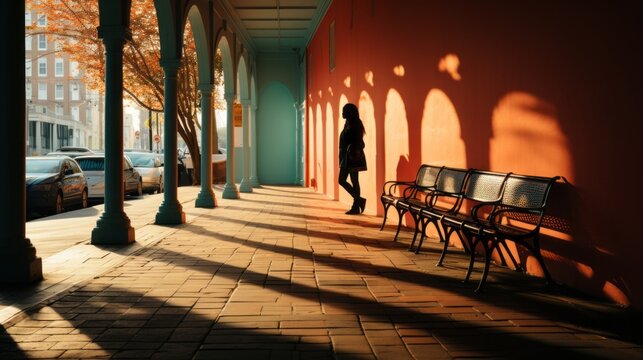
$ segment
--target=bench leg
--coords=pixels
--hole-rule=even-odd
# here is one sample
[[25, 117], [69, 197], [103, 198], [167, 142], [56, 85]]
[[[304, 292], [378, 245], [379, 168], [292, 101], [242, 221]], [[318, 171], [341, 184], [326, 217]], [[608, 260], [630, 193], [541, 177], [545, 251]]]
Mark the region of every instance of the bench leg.
[[430, 218], [429, 218], [426, 225], [423, 228], [423, 234], [417, 247], [415, 252], [417, 255], [420, 251], [424, 238], [426, 235], [426, 227], [428, 226], [428, 222], [434, 225], [438, 233], [441, 242], [444, 238], [441, 231], [436, 219]]
[[408, 249], [408, 251], [412, 251], [414, 245], [416, 241], [418, 233], [420, 232], [421, 221], [419, 214], [416, 216], [417, 215], [413, 215], [414, 222], [415, 226], [413, 238]]
[[442, 266], [443, 261], [447, 252], [448, 247], [450, 238], [454, 231], [453, 227], [449, 227], [447, 231], [443, 224], [443, 229], [445, 229], [444, 246], [441, 254], [437, 264], [435, 265], [438, 266]]
[[478, 293], [482, 292], [482, 289], [486, 281], [490, 268], [490, 264], [491, 256], [493, 252], [496, 247], [496, 243], [493, 241], [491, 241], [491, 245], [488, 245], [486, 240], [483, 240], [482, 243], [485, 250], [485, 263], [483, 273], [477, 288], [476, 288], [475, 292]]
[[[511, 260], [513, 265], [514, 265], [515, 271], [522, 271], [522, 266], [518, 264], [518, 262], [517, 261], [508, 247], [505, 240], [503, 238], [500, 242], [504, 248], [507, 254]], [[501, 250], [499, 248], [498, 250], [501, 255], [501, 258], [503, 262], [503, 265], [507, 266], [507, 264]]]
[[385, 204], [383, 200], [382, 202], [384, 209], [384, 213], [382, 225], [381, 224], [380, 231], [382, 231], [383, 230], [387, 219], [387, 216], [388, 210], [391, 205], [390, 203]]
[[475, 259], [475, 250], [479, 241], [478, 237], [476, 236], [471, 235], [471, 238], [465, 234], [465, 237], [469, 239], [468, 243], [472, 245], [471, 246], [472, 251], [471, 251], [469, 264], [465, 278], [462, 282], [467, 282], [469, 279], [473, 270]]
[[[421, 227], [420, 238], [418, 243], [418, 247], [416, 248], [415, 253], [417, 254], [419, 250], [418, 249], [420, 248], [424, 238], [425, 234], [426, 228], [429, 222], [429, 219], [427, 218], [421, 218]], [[413, 246], [410, 246], [408, 250], [411, 251], [413, 251]]]
[[463, 245], [464, 250], [465, 254], [469, 254], [473, 252], [472, 245], [469, 241], [469, 239], [463, 236], [459, 230], [455, 229], [454, 230], [454, 231], [460, 240]]
[[396, 208], [396, 209], [398, 212], [398, 224], [395, 236], [394, 237], [393, 241], [396, 242], [402, 225], [401, 226], [402, 219], [404, 215], [406, 212], [406, 210], [400, 210]]

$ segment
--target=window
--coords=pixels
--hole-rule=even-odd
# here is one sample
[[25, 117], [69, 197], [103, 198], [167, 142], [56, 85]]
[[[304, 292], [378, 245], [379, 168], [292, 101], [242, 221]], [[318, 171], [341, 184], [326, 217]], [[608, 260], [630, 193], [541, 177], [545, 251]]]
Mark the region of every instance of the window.
[[52, 145], [52, 138], [53, 124], [42, 122], [41, 123], [41, 145], [42, 149], [46, 149], [47, 150], [51, 149]]
[[63, 77], [64, 75], [64, 60], [60, 58], [56, 58], [55, 61], [55, 76], [58, 77]]
[[69, 146], [69, 133], [68, 126], [58, 124], [57, 127], [56, 131], [57, 129], [58, 148], [65, 146]]
[[59, 104], [56, 104], [55, 107], [55, 113], [60, 116], [64, 115], [64, 109], [63, 105]]
[[72, 120], [73, 119], [75, 121], [79, 121], [79, 107], [77, 106], [73, 106], [71, 109]]
[[47, 100], [47, 83], [38, 83], [38, 99], [41, 100]]
[[79, 100], [80, 98], [79, 84], [77, 83], [72, 83], [70, 84], [71, 88], [71, 100]]
[[31, 26], [32, 24], [32, 15], [30, 11], [25, 11], [25, 26]]
[[32, 98], [32, 84], [29, 82], [27, 82], [25, 86], [26, 98], [27, 100], [31, 100]]
[[56, 83], [55, 88], [55, 99], [58, 100], [63, 100], [64, 98], [64, 84], [60, 83]]
[[79, 66], [78, 62], [72, 61], [70, 64], [70, 73], [72, 77], [78, 77], [79, 75]]
[[33, 121], [29, 121], [28, 128], [28, 144], [30, 149], [34, 149], [35, 151], [36, 145], [36, 130], [37, 122]]
[[25, 38], [25, 50], [28, 51], [32, 50], [32, 36], [28, 35], [26, 35]]
[[38, 76], [45, 77], [43, 76], [47, 76], [47, 59], [45, 58], [39, 58], [38, 61]]
[[30, 60], [26, 60], [25, 65], [25, 76], [32, 76], [32, 61]]
[[47, 26], [47, 18], [46, 14], [42, 13], [39, 13], [38, 16], [37, 20], [37, 24], [40, 28], [41, 27]]
[[45, 34], [39, 34], [38, 37], [38, 50], [47, 50], [47, 38]]

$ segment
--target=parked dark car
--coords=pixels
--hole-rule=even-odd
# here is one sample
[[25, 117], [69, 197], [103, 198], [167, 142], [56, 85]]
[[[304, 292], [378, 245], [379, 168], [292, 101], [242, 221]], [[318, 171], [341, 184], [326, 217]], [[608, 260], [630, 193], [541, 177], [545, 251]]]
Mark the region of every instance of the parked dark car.
[[64, 156], [26, 157], [26, 164], [27, 211], [32, 212], [57, 214], [62, 212], [69, 207], [75, 205], [83, 208], [87, 207], [88, 199], [88, 188], [85, 176], [78, 164], [72, 158]]

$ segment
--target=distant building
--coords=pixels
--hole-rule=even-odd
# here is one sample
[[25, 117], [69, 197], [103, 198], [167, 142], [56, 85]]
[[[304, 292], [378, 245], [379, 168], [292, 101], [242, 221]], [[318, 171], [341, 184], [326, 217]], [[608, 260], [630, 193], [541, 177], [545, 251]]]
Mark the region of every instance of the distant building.
[[27, 135], [27, 155], [43, 155], [64, 146], [81, 146], [96, 149], [104, 149], [103, 130], [103, 98], [97, 92], [88, 90], [82, 80], [83, 74], [77, 63], [69, 59], [69, 55], [60, 51], [60, 47], [54, 40], [52, 35], [38, 34], [38, 29], [47, 26], [47, 16], [26, 9], [25, 15], [25, 27], [33, 27], [33, 31], [26, 31], [25, 46], [26, 101], [28, 114]]

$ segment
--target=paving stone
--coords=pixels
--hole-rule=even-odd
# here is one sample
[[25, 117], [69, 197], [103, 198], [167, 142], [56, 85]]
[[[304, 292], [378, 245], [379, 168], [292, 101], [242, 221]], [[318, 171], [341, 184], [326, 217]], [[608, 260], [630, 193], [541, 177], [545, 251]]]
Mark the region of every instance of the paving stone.
[[[445, 268], [434, 266], [441, 249], [435, 237], [429, 239], [420, 255], [406, 251], [413, 233], [404, 229], [396, 243], [391, 241], [395, 225], [379, 231], [381, 218], [365, 215], [358, 217], [344, 216], [341, 205], [307, 189], [264, 186], [236, 201], [221, 200], [218, 209], [197, 209], [187, 202], [188, 223], [170, 228], [152, 225], [154, 208], [148, 224], [137, 229], [137, 241], [156, 236], [154, 242], [121, 259], [91, 279], [35, 307], [0, 327], [0, 358], [59, 358], [244, 359], [435, 359], [457, 357], [517, 358], [518, 354], [553, 354], [571, 358], [643, 358], [641, 344], [620, 339], [614, 329], [606, 326], [612, 316], [623, 312], [601, 303], [531, 287], [531, 278], [496, 266], [491, 273], [489, 290], [484, 294], [474, 294], [472, 286], [460, 282], [469, 257], [461, 251], [450, 252]], [[95, 267], [109, 257], [106, 252], [87, 261], [86, 267]], [[589, 328], [586, 313], [605, 321]], [[128, 211], [138, 207], [134, 201]]]

